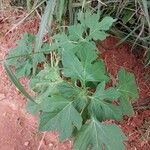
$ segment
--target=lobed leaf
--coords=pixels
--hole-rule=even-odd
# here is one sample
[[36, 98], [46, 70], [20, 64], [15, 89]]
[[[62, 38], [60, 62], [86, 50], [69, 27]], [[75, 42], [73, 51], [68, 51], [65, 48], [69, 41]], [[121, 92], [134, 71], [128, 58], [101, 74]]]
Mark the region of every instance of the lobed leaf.
[[105, 32], [109, 30], [112, 25], [116, 20], [111, 17], [105, 17], [100, 21], [99, 22], [100, 17], [99, 13], [94, 13], [92, 14], [91, 12], [87, 12], [81, 17], [80, 15], [79, 19], [81, 23], [81, 24], [84, 28], [88, 28], [90, 29], [89, 34], [89, 36], [87, 36], [87, 39], [101, 40], [101, 41], [105, 39], [105, 38], [109, 35]]
[[114, 88], [112, 88], [112, 87], [105, 90], [105, 83], [103, 82], [101, 83], [97, 86], [97, 87], [96, 91], [92, 97], [91, 96], [91, 101], [88, 107], [90, 114], [94, 116], [99, 120], [101, 121], [107, 119], [114, 119], [118, 120], [122, 119], [122, 114], [119, 106], [116, 105], [112, 103], [113, 101], [118, 99], [120, 96], [120, 92], [119, 92]]
[[93, 118], [90, 123], [83, 126], [77, 136], [74, 145], [74, 150], [85, 150], [89, 148], [89, 149], [96, 150], [104, 150], [102, 149], [109, 150], [123, 150], [125, 149], [125, 145], [123, 143], [126, 138], [124, 134], [123, 133], [120, 128], [115, 125], [109, 125], [98, 122], [97, 120]]
[[[43, 112], [40, 117], [40, 130], [44, 131], [57, 130], [59, 131], [60, 135], [60, 139], [63, 140], [71, 136], [75, 126], [78, 130], [81, 128], [82, 124], [82, 118], [75, 108], [73, 107], [72, 102], [69, 102], [68, 100], [68, 102], [65, 107], [64, 107], [59, 111], [54, 111], [49, 113], [45, 113]], [[54, 107], [60, 109], [59, 105], [55, 104], [57, 105], [54, 104]], [[53, 107], [53, 104], [51, 104], [51, 107]], [[66, 101], [65, 98], [64, 101]]]
[[[104, 65], [102, 61], [98, 61], [94, 62], [92, 61], [94, 60], [96, 55], [94, 54], [95, 52], [89, 49], [85, 49], [87, 50], [86, 53], [83, 49], [84, 52], [79, 54], [79, 56], [81, 60], [80, 61], [76, 55], [71, 51], [63, 51], [62, 58], [62, 62], [64, 69], [64, 74], [66, 77], [70, 77], [74, 79], [78, 79], [84, 82], [89, 81], [99, 82], [100, 81], [108, 81], [108, 78], [105, 72]], [[83, 54], [87, 53], [86, 54], [86, 55]]]

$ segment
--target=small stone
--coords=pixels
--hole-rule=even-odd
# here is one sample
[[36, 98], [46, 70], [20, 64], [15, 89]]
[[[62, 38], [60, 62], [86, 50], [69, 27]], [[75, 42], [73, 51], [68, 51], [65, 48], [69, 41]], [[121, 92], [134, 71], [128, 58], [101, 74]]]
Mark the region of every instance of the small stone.
[[54, 144], [53, 143], [49, 143], [49, 146], [50, 148], [53, 147]]
[[0, 100], [3, 100], [5, 97], [5, 95], [0, 93]]
[[29, 144], [28, 140], [27, 142], [24, 143], [25, 146], [28, 146]]

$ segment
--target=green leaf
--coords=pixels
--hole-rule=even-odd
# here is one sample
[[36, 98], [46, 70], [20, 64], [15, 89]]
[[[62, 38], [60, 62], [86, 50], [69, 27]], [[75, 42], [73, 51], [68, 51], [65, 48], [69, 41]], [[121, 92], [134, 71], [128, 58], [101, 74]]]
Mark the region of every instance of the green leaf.
[[131, 117], [132, 116], [134, 115], [134, 110], [131, 103], [128, 99], [127, 97], [122, 95], [119, 99], [120, 100], [120, 104], [121, 110], [123, 115], [127, 115]]
[[82, 23], [81, 24], [84, 28], [88, 27], [89, 28], [94, 28], [96, 23], [98, 23], [99, 18], [100, 20], [100, 15], [97, 13], [93, 13], [90, 11], [88, 11], [84, 13], [83, 12], [79, 12], [78, 16], [78, 20]]
[[44, 70], [42, 70], [35, 76], [31, 79], [29, 84], [32, 90], [35, 90], [33, 91], [38, 92], [38, 96], [36, 98], [37, 103], [38, 101], [40, 102], [43, 98], [48, 96], [55, 92], [56, 90], [56, 88], [57, 84], [61, 83], [63, 81], [60, 76], [59, 73], [59, 68], [57, 67], [51, 67], [47, 65], [46, 64]]
[[63, 51], [62, 57], [62, 61], [64, 69], [64, 75], [67, 77], [71, 77], [77, 79], [83, 79], [82, 75], [83, 71], [83, 67], [81, 63], [78, 59], [73, 53], [72, 51], [69, 52]]
[[63, 97], [64, 96], [55, 95], [54, 96], [48, 97], [41, 97], [41, 101], [37, 103], [29, 102], [28, 102], [27, 106], [27, 110], [34, 115], [38, 113], [39, 111], [46, 112], [57, 112], [64, 108], [64, 107], [70, 102]]
[[[38, 103], [34, 104], [30, 102], [29, 101], [27, 108], [30, 113], [35, 114], [40, 111], [49, 112], [56, 111], [54, 104], [59, 108], [59, 111], [66, 103], [67, 102], [68, 104], [68, 101], [63, 101], [66, 99], [67, 99], [71, 101], [75, 101], [73, 103], [75, 107], [80, 108], [82, 108], [84, 107], [83, 104], [85, 105], [85, 100], [81, 99], [81, 94], [83, 90], [78, 87], [76, 87], [69, 83], [65, 82], [60, 82], [56, 84], [51, 83], [53, 87], [52, 88], [49, 84], [48, 87], [48, 89], [44, 84], [41, 84], [41, 87], [45, 86], [44, 90], [45, 88], [46, 89], [47, 88], [47, 91], [45, 89], [43, 92], [37, 96], [36, 97], [35, 101]], [[78, 104], [79, 102], [80, 99], [80, 104]], [[38, 90], [37, 87], [36, 89]], [[36, 84], [38, 84], [37, 82]], [[40, 90], [42, 90], [41, 88]], [[78, 109], [80, 110], [82, 109]]]
[[[115, 20], [114, 19], [110, 17], [105, 17], [100, 23], [99, 21], [99, 17], [100, 17], [99, 13], [93, 13], [90, 11], [85, 12], [87, 13], [82, 13], [85, 15], [79, 18], [78, 18], [80, 22], [74, 25], [68, 27], [68, 31], [67, 34], [63, 33], [59, 34], [55, 36], [54, 37], [56, 41], [61, 49], [66, 50], [70, 50], [70, 51], [74, 49], [75, 51], [76, 52], [81, 50], [81, 47], [86, 48], [81, 45], [83, 44], [88, 46], [89, 44], [90, 46], [94, 43], [92, 43], [93, 38], [95, 40], [104, 40], [107, 36], [108, 34], [105, 32], [110, 28], [112, 24]], [[97, 48], [94, 45], [95, 49]], [[79, 13], [81, 14], [81, 12]]]
[[41, 48], [39, 53], [43, 53], [42, 52], [45, 54], [50, 54], [50, 52], [56, 50], [58, 47], [59, 46], [55, 43], [50, 44], [48, 43], [44, 43]]
[[105, 81], [106, 83], [109, 79], [109, 77], [107, 76], [104, 64], [105, 63], [101, 60], [99, 60], [95, 62], [88, 65], [86, 69], [85, 67], [86, 73], [86, 81], [92, 81], [97, 82], [101, 81], [99, 82]]
[[124, 134], [123, 133], [120, 128], [115, 125], [109, 125], [98, 122], [96, 119], [92, 119], [91, 123], [83, 126], [77, 136], [75, 142], [74, 146], [74, 150], [87, 150], [88, 148], [94, 150], [104, 150], [102, 149], [109, 150], [125, 150], [125, 146], [123, 143], [126, 138]]
[[75, 47], [74, 43], [68, 38], [68, 36], [64, 33], [60, 34], [56, 34], [54, 37], [54, 39], [55, 39], [58, 46], [58, 49], [60, 49], [60, 51], [65, 50], [71, 50]]
[[12, 48], [8, 54], [7, 60], [7, 64], [14, 66], [15, 66], [16, 70], [15, 71], [16, 76], [19, 77], [23, 76], [27, 76], [27, 77], [31, 75], [33, 64], [33, 54], [36, 59], [37, 59], [39, 63], [43, 62], [45, 59], [43, 53], [39, 53], [35, 54], [33, 52], [34, 47], [33, 47], [35, 39], [35, 36], [31, 34], [25, 33], [22, 37], [17, 43], [17, 47], [13, 49]]
[[92, 36], [94, 40], [99, 40], [104, 41], [102, 40], [107, 39], [105, 38], [109, 35], [103, 31], [95, 31], [97, 32], [93, 31], [90, 36], [91, 37]]
[[109, 35], [105, 32], [108, 30], [109, 30], [112, 25], [116, 20], [111, 17], [105, 16], [107, 17], [105, 17], [99, 22], [100, 17], [99, 13], [95, 13], [87, 12], [84, 15], [84, 17], [80, 17], [79, 19], [81, 23], [81, 24], [84, 28], [86, 27], [90, 29], [89, 34], [90, 35], [86, 37], [88, 38], [86, 39], [103, 40]]
[[88, 97], [87, 90], [86, 89], [78, 88], [78, 90], [75, 98], [74, 99], [73, 104], [78, 111], [80, 112], [85, 109], [85, 108], [88, 104], [88, 100], [87, 95]]
[[35, 37], [33, 35], [25, 33], [22, 37], [22, 39], [20, 39], [17, 43], [17, 47], [13, 49], [12, 48], [8, 54], [7, 60], [7, 64], [11, 65], [15, 65], [16, 69], [16, 73], [14, 73], [18, 76], [17, 77], [25, 76], [29, 76], [31, 74], [32, 62], [31, 54], [32, 50], [33, 47], [32, 47]]
[[115, 88], [111, 87], [107, 89], [105, 89], [105, 82], [101, 82], [103, 83], [100, 83], [97, 87], [96, 91], [93, 96], [94, 98], [98, 98], [100, 100], [105, 100], [106, 99], [112, 101], [113, 100], [117, 100], [120, 96], [121, 95], [119, 91]]
[[[93, 62], [93, 59], [94, 61], [96, 55], [94, 54], [95, 52], [89, 49], [85, 49], [87, 50], [86, 53], [84, 49], [83, 48], [83, 52], [81, 52], [79, 56], [81, 60], [80, 61], [76, 55], [71, 51], [64, 51], [62, 55], [62, 61], [64, 68], [64, 74], [66, 77], [70, 77], [74, 79], [79, 79], [84, 82], [87, 81], [93, 81], [97, 82], [102, 81], [108, 81], [108, 77], [105, 74], [105, 69], [104, 65], [102, 61]], [[86, 54], [85, 56], [83, 55]]]
[[112, 87], [105, 90], [105, 83], [103, 82], [99, 84], [97, 88], [95, 93], [94, 94], [91, 99], [91, 101], [88, 108], [91, 115], [95, 116], [97, 119], [101, 121], [107, 119], [115, 119], [119, 120], [122, 119], [122, 113], [119, 106], [112, 104], [113, 101], [118, 99], [120, 97], [120, 93], [114, 88], [112, 88]]
[[97, 53], [95, 51], [97, 48], [95, 43], [91, 41], [90, 42], [86, 40], [82, 41], [77, 43], [79, 44], [75, 45], [74, 49], [73, 47], [73, 52], [77, 54], [78, 56], [82, 54], [79, 53], [85, 52], [86, 49], [88, 49], [88, 51], [93, 51], [93, 53]]
[[48, 97], [43, 100], [39, 105], [40, 110], [42, 110], [44, 112], [57, 112], [63, 109], [69, 102], [70, 101], [66, 100], [63, 96], [59, 96], [55, 95], [54, 96]]
[[[58, 82], [51, 82], [50, 84], [49, 80], [45, 81], [46, 82], [45, 84], [41, 82], [40, 84], [40, 81], [42, 78], [33, 77], [35, 78], [31, 80], [33, 81], [29, 83], [31, 84], [30, 85], [36, 92], [37, 90], [38, 94], [35, 98], [35, 99], [38, 104], [34, 105], [32, 103], [28, 103], [28, 111], [32, 113], [32, 110], [31, 110], [33, 107], [33, 110], [37, 110], [36, 112], [40, 111], [41, 110], [47, 112], [49, 112], [51, 109], [49, 108], [50, 106], [50, 102], [53, 100], [55, 103], [55, 97], [57, 100], [57, 98], [62, 97], [62, 99], [66, 98], [67, 99], [73, 101], [73, 104], [77, 110], [81, 111], [87, 104], [87, 97], [86, 90], [80, 88], [64, 81], [58, 80]], [[46, 109], [43, 108], [46, 107], [47, 107], [47, 111]], [[61, 98], [60, 98], [60, 102], [61, 102]], [[41, 72], [44, 71], [43, 69]], [[38, 76], [39, 74], [36, 76]], [[49, 111], [48, 110], [49, 109]]]
[[55, 91], [54, 95], [58, 95], [67, 99], [71, 101], [73, 101], [73, 106], [79, 111], [80, 111], [86, 107], [87, 103], [87, 93], [86, 93], [87, 91], [86, 90], [74, 85], [70, 83], [64, 82], [60, 82], [62, 83], [59, 83], [56, 87], [57, 90]]
[[133, 115], [133, 109], [131, 105], [131, 101], [133, 101], [139, 98], [138, 90], [137, 87], [135, 79], [134, 74], [128, 72], [124, 70], [126, 69], [120, 69], [119, 73], [118, 74], [119, 83], [118, 86], [118, 91], [121, 93], [120, 104], [122, 108], [124, 114], [126, 114], [130, 116], [131, 115]]
[[85, 67], [87, 63], [91, 63], [96, 60], [97, 56], [97, 53], [95, 49], [97, 48], [90, 42], [81, 42], [80, 44], [79, 42], [78, 51], [76, 53], [78, 57], [82, 62], [82, 63]]
[[30, 85], [31, 89], [37, 92], [42, 94], [42, 95], [47, 97], [51, 92], [55, 90], [55, 86], [59, 83], [63, 81], [62, 80], [59, 74], [59, 70], [58, 67], [50, 67], [47, 65], [46, 64], [43, 70], [42, 70], [35, 76], [30, 80]]
[[[60, 139], [63, 140], [71, 136], [75, 126], [78, 130], [81, 128], [82, 124], [82, 118], [75, 108], [73, 107], [72, 102], [69, 102], [68, 100], [68, 104], [63, 108], [59, 111], [56, 111], [48, 113], [42, 113], [40, 117], [40, 130], [44, 131], [57, 130], [59, 131], [60, 135]], [[57, 105], [54, 104], [54, 107], [57, 107]], [[53, 104], [50, 106], [53, 107]], [[58, 107], [59, 109], [59, 104]], [[65, 99], [64, 101], [66, 101]]]
[[130, 73], [126, 71], [124, 70], [126, 69], [120, 69], [119, 73], [118, 74], [119, 83], [118, 88], [119, 92], [120, 92], [127, 97], [132, 100], [135, 100], [139, 98], [138, 91], [135, 79], [134, 74]]
[[112, 18], [112, 17], [107, 16], [103, 18], [101, 22], [99, 22], [99, 26], [100, 30], [105, 31], [109, 30], [112, 25], [112, 24], [117, 20]]
[[78, 25], [73, 25], [68, 27], [69, 37], [70, 40], [78, 41], [79, 40], [83, 40], [83, 37], [82, 37], [84, 30], [82, 26], [80, 25], [82, 24], [76, 24]]

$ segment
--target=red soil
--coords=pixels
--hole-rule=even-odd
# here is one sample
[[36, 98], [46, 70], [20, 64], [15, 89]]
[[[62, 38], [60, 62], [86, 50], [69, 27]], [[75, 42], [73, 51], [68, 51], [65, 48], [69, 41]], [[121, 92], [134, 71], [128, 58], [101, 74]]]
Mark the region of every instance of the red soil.
[[[53, 132], [49, 133], [39, 133], [37, 129], [37, 118], [32, 116], [26, 112], [25, 107], [26, 103], [26, 99], [21, 95], [11, 83], [8, 78], [1, 64], [0, 65], [0, 109], [0, 150], [71, 150], [71, 141], [66, 141], [62, 143], [58, 141], [58, 134]], [[101, 52], [101, 56], [106, 63], [107, 68], [109, 72], [112, 76], [116, 76], [118, 69], [123, 66], [128, 70], [135, 73], [137, 82], [139, 89], [140, 94], [139, 103], [136, 108], [135, 116], [131, 118], [125, 118], [122, 122], [118, 123], [122, 128], [126, 134], [130, 140], [126, 143], [128, 150], [146, 150], [150, 149], [150, 143], [148, 143], [149, 133], [148, 128], [150, 125], [150, 111], [146, 108], [141, 108], [141, 105], [146, 101], [144, 100], [150, 98], [150, 84], [145, 80], [144, 76], [150, 69], [144, 69], [141, 60], [138, 60], [134, 55], [130, 53], [130, 47], [127, 45], [123, 45], [117, 48], [110, 49], [117, 41], [117, 40], [111, 37], [103, 41], [103, 45], [109, 47], [109, 50], [105, 49], [98, 45], [98, 47]], [[15, 46], [15, 41], [19, 38], [21, 34], [25, 32], [36, 33], [39, 25], [39, 22], [37, 18], [31, 19], [20, 25], [16, 29], [4, 36], [12, 27], [19, 19], [25, 16], [25, 12], [16, 10], [10, 12], [4, 12], [0, 14], [0, 31], [1, 29], [0, 38], [1, 43], [0, 48], [0, 59], [4, 59], [9, 49]], [[27, 82], [24, 78], [20, 81], [27, 87]]]

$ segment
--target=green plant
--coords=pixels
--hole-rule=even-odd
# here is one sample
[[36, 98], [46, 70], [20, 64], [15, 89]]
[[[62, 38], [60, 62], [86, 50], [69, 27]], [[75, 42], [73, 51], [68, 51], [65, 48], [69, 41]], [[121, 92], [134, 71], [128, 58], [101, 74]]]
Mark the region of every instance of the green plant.
[[[33, 66], [33, 62], [36, 61], [37, 61], [38, 65], [39, 63], [43, 63], [46, 60], [44, 54], [45, 53], [39, 53], [34, 51], [35, 36], [27, 33], [25, 33], [22, 37], [17, 43], [17, 47], [13, 49], [11, 49], [8, 55], [8, 57], [12, 58], [7, 60], [7, 64], [13, 66], [15, 66], [15, 75], [18, 77], [24, 76], [28, 77], [32, 75]], [[47, 47], [47, 44], [42, 44], [42, 47], [40, 49], [41, 52], [45, 50], [45, 47]]]
[[[93, 13], [90, 11], [78, 13], [78, 23], [67, 27], [66, 32], [60, 32], [52, 37], [53, 41], [51, 44], [42, 44], [41, 48], [34, 52], [34, 36], [27, 34], [25, 34], [23, 39], [18, 43], [18, 47], [11, 51], [5, 64], [6, 71], [12, 80], [30, 101], [28, 103], [27, 110], [33, 114], [40, 113], [40, 122], [39, 129], [42, 131], [48, 131], [55, 130], [59, 131], [61, 140], [72, 138], [74, 141], [74, 150], [85, 150], [89, 148], [96, 150], [104, 149], [119, 150], [126, 148], [123, 143], [126, 138], [119, 127], [113, 124], [107, 124], [105, 121], [109, 119], [120, 120], [122, 119], [124, 115], [133, 115], [133, 109], [131, 103], [134, 100], [138, 99], [138, 92], [134, 76], [133, 74], [128, 72], [121, 68], [118, 73], [118, 82], [110, 87], [106, 88], [106, 85], [111, 79], [106, 71], [104, 63], [101, 59], [98, 59], [98, 52], [96, 49], [96, 45], [94, 41], [98, 40], [103, 41], [108, 35], [107, 31], [110, 29], [115, 19], [108, 17], [100, 18], [99, 13]], [[33, 75], [30, 79], [30, 88], [37, 93], [35, 97], [32, 97], [26, 93], [9, 67], [9, 65], [15, 65], [17, 75], [26, 76]], [[42, 62], [42, 68], [35, 72], [35, 76], [32, 72], [34, 65], [27, 62], [33, 62], [34, 59], [38, 60], [38, 64]], [[20, 58], [25, 61], [20, 65]], [[23, 50], [23, 55], [19, 56], [19, 55]]]

